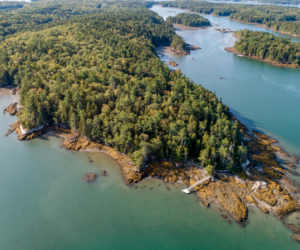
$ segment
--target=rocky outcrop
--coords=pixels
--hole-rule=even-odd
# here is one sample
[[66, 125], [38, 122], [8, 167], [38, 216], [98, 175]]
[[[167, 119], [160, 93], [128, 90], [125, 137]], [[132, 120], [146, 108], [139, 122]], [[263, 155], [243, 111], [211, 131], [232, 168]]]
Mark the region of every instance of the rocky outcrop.
[[224, 192], [225, 193], [221, 193], [218, 197], [218, 202], [227, 213], [231, 215], [233, 219], [234, 219], [238, 222], [243, 222], [246, 220], [247, 216], [247, 209], [245, 204], [237, 194], [233, 192], [232, 193]]
[[61, 146], [69, 150], [77, 151], [82, 150], [94, 150], [103, 152], [107, 154], [115, 161], [120, 165], [122, 173], [127, 184], [137, 183], [142, 179], [142, 175], [138, 168], [136, 168], [129, 157], [108, 146], [97, 143], [79, 135], [78, 133], [63, 129], [59, 128], [54, 129], [55, 134], [65, 139]]
[[177, 63], [173, 61], [169, 61], [169, 65], [174, 66], [172, 67], [177, 67], [179, 65]]
[[18, 102], [15, 102], [9, 105], [9, 106], [5, 108], [3, 112], [4, 114], [9, 113], [9, 115], [17, 115], [19, 111], [19, 107], [17, 106], [19, 106]]
[[33, 129], [28, 131], [24, 129], [23, 129], [22, 125], [19, 125], [15, 130], [17, 134], [19, 140], [23, 141], [24, 140], [31, 140], [42, 135], [44, 131], [44, 127], [42, 126], [38, 128]]
[[271, 206], [275, 206], [277, 203], [277, 199], [275, 194], [274, 194], [272, 189], [268, 188], [264, 188], [259, 190], [254, 193], [255, 197], [261, 201], [262, 201], [270, 205]]
[[235, 49], [232, 47], [226, 47], [223, 49], [227, 52], [232, 53], [236, 53]]
[[255, 203], [254, 199], [249, 195], [250, 185], [241, 182], [236, 180], [236, 178], [224, 175], [219, 179], [214, 182], [210, 182], [208, 185], [204, 185], [198, 190], [197, 194], [201, 201], [207, 206], [212, 202], [216, 202], [220, 207], [236, 221], [240, 223], [244, 223], [247, 217], [246, 197], [249, 196], [247, 200], [251, 199], [251, 203]]
[[10, 125], [10, 127], [8, 131], [5, 135], [6, 136], [7, 136], [16, 131], [16, 130], [19, 126], [19, 122], [18, 121]]
[[294, 234], [293, 237], [294, 240], [300, 243], [300, 233], [298, 234]]
[[97, 174], [95, 173], [88, 173], [84, 175], [84, 180], [88, 183], [96, 182], [95, 181], [97, 177]]
[[297, 234], [300, 234], [300, 228], [299, 228], [295, 225], [291, 223], [289, 223], [285, 225], [293, 232]]
[[256, 181], [254, 185], [252, 187], [252, 191], [256, 192], [256, 191], [267, 188], [267, 183], [263, 181]]
[[282, 218], [287, 215], [291, 213], [292, 212], [299, 210], [300, 207], [299, 206], [298, 202], [290, 197], [289, 197], [287, 201], [281, 206], [277, 208], [276, 212], [279, 217]]
[[300, 243], [300, 228], [295, 225], [291, 223], [286, 224], [286, 226], [294, 233], [293, 235], [293, 239], [298, 242]]
[[167, 161], [154, 161], [156, 162], [151, 162], [143, 171], [143, 177], [157, 177], [161, 178], [164, 182], [173, 184], [179, 181], [179, 180], [184, 181], [187, 185], [189, 182], [189, 177], [188, 179], [187, 169], [186, 169], [181, 166], [176, 166], [173, 162]]
[[198, 46], [194, 45], [188, 45], [188, 50], [192, 51], [195, 50], [199, 50], [202, 49]]

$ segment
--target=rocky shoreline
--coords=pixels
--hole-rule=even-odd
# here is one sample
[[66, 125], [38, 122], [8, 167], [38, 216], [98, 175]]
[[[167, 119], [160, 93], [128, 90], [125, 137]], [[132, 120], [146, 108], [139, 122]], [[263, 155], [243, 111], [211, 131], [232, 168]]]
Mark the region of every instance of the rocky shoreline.
[[[296, 194], [300, 192], [300, 188], [287, 177], [289, 170], [294, 169], [299, 162], [298, 158], [289, 155], [276, 145], [277, 141], [267, 136], [256, 131], [248, 131], [244, 125], [240, 124], [244, 132], [245, 142], [249, 149], [249, 163], [245, 165], [240, 173], [234, 174], [223, 172], [217, 172], [213, 179], [209, 179], [194, 188], [193, 190], [202, 203], [206, 206], [210, 206], [210, 204], [217, 204], [222, 211], [222, 216], [232, 218], [238, 223], [244, 225], [248, 218], [248, 208], [253, 205], [265, 213], [272, 214], [281, 220], [287, 227], [293, 231], [295, 240], [299, 241], [300, 235], [300, 229], [295, 224], [286, 222], [288, 217], [293, 212], [300, 211], [300, 205]], [[107, 154], [120, 165], [125, 182], [130, 185], [137, 183], [146, 178], [156, 177], [161, 179], [166, 183], [183, 183], [189, 187], [199, 180], [207, 176], [206, 171], [200, 166], [193, 162], [180, 162], [180, 163], [163, 160], [150, 163], [141, 170], [134, 165], [129, 156], [125, 155], [110, 147], [90, 140], [73, 131], [57, 127], [45, 127], [26, 134], [22, 133], [22, 128], [18, 122], [12, 124], [9, 133], [16, 131], [20, 140], [30, 140], [41, 135], [54, 135], [65, 139], [61, 145], [64, 149], [76, 151], [94, 151], [103, 152]], [[279, 157], [284, 155], [284, 159]]]
[[242, 54], [239, 52], [233, 47], [225, 47], [224, 50], [230, 53], [233, 53], [239, 56], [245, 57], [257, 60], [263, 62], [279, 67], [284, 67], [298, 69], [300, 68], [300, 66], [299, 66], [295, 64], [289, 64], [279, 63], [279, 62], [267, 59], [261, 59], [260, 57], [256, 56], [250, 56], [243, 54]]
[[300, 35], [294, 34], [290, 32], [286, 32], [274, 29], [275, 28], [269, 27], [269, 26], [265, 24], [253, 23], [245, 21], [234, 19], [229, 17], [229, 19], [233, 20], [233, 21], [245, 24], [255, 25], [254, 26], [267, 29], [275, 32], [281, 34], [289, 36], [296, 38], [300, 38]]
[[176, 55], [184, 56], [185, 55], [189, 55], [191, 51], [198, 50], [202, 49], [200, 47], [188, 44], [186, 44], [186, 48], [183, 50], [178, 50], [171, 47], [169, 47], [171, 53], [175, 54]]
[[198, 27], [188, 26], [181, 24], [173, 23], [173, 27], [176, 29], [192, 30], [196, 30], [203, 29], [210, 27], [211, 27], [211, 25], [201, 26]]

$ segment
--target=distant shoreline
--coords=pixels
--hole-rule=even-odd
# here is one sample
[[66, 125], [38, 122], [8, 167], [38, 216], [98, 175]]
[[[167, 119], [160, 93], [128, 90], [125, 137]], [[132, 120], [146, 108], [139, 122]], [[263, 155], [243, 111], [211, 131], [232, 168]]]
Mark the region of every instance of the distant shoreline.
[[189, 30], [195, 30], [204, 29], [209, 27], [213, 27], [210, 25], [196, 27], [188, 26], [181, 24], [173, 23], [173, 26], [176, 30], [176, 28], [180, 29]]
[[[240, 23], [253, 25], [255, 26], [264, 28], [271, 31], [275, 32], [279, 34], [285, 35], [296, 38], [300, 38], [300, 35], [295, 34], [287, 32], [280, 31], [273, 28], [266, 26], [268, 25], [256, 23], [239, 20], [232, 18], [229, 16], [220, 16], [212, 14], [199, 13], [199, 12], [192, 11], [188, 9], [177, 7], [165, 7], [158, 3], [153, 4], [156, 5], [158, 5], [162, 7], [163, 8], [168, 8], [181, 10], [185, 13], [190, 13], [197, 14], [201, 16], [209, 15], [217, 17], [229, 18], [227, 19]], [[213, 25], [210, 27], [214, 27], [214, 25]], [[208, 2], [210, 2], [209, 0]], [[299, 7], [300, 9], [300, 6]]]
[[244, 57], [256, 60], [262, 62], [270, 64], [274, 66], [285, 68], [289, 68], [298, 69], [300, 68], [300, 66], [299, 66], [295, 64], [286, 64], [271, 60], [267, 59], [261, 59], [260, 57], [256, 56], [250, 56], [243, 54], [242, 54], [239, 52], [233, 47], [225, 47], [224, 50], [230, 53], [232, 53], [238, 56]]

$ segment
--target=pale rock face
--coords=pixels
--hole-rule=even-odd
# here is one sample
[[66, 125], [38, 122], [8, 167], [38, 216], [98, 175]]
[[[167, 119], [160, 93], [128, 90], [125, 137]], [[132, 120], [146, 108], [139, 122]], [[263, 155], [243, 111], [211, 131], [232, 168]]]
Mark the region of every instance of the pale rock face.
[[263, 181], [256, 181], [252, 188], [252, 191], [256, 192], [257, 191], [261, 189], [267, 188], [267, 183]]
[[22, 135], [26, 135], [28, 132], [26, 129], [25, 130], [21, 124], [20, 126], [20, 130]]

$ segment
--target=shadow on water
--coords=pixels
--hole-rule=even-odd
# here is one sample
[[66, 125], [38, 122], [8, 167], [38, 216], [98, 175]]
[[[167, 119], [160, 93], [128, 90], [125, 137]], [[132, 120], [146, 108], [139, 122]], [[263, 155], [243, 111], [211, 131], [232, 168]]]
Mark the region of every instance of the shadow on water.
[[[39, 139], [45, 141], [49, 141], [49, 138], [45, 135], [43, 135], [39, 137]], [[57, 136], [57, 138], [58, 138], [58, 137]]]
[[259, 123], [242, 115], [241, 113], [236, 110], [232, 108], [230, 108], [230, 111], [234, 116], [236, 118], [249, 129], [254, 129], [258, 131]]
[[[266, 135], [271, 138], [274, 139], [278, 140], [279, 139], [275, 136], [271, 134], [266, 132], [265, 130], [261, 129], [261, 124], [255, 121], [244, 116], [239, 112], [236, 110], [232, 108], [229, 108], [231, 113], [233, 114], [235, 118], [249, 129], [252, 130], [254, 130], [262, 134]], [[285, 145], [281, 145], [279, 141], [276, 144], [282, 148], [285, 152], [289, 152], [288, 151], [284, 146]], [[300, 153], [293, 153], [295, 154], [290, 154], [300, 159]]]

